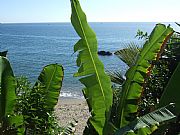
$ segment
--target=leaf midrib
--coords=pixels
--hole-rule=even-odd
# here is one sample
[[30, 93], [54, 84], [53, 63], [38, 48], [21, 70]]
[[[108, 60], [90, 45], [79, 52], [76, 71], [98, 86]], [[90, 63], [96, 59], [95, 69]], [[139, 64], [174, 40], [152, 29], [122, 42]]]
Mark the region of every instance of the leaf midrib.
[[73, 2], [74, 7], [79, 21], [81, 28], [85, 41], [87, 45], [88, 51], [90, 55], [93, 65], [93, 66], [95, 70], [96, 76], [97, 74], [97, 79], [99, 83], [101, 91], [103, 96], [104, 101], [105, 103], [105, 94], [104, 94], [100, 79], [96, 66], [91, 52], [89, 46], [88, 39], [87, 41], [86, 35], [83, 28], [80, 18], [75, 5], [73, 0], [72, 0]]
[[[168, 29], [167, 27], [163, 33], [162, 31], [162, 34], [152, 43], [150, 44], [155, 44], [160, 38]], [[144, 52], [146, 53], [142, 56], [140, 62], [147, 54], [147, 52], [153, 47], [150, 47], [147, 49], [148, 50]], [[172, 34], [172, 32], [166, 36], [163, 40], [162, 44], [160, 45], [162, 45], [168, 36]], [[136, 66], [137, 66], [137, 65], [136, 64]]]
[[50, 85], [54, 77], [57, 67], [58, 66], [53, 66], [55, 67], [51, 77], [50, 78], [50, 79], [47, 86], [46, 91], [47, 92], [49, 93], [48, 90], [50, 87]]

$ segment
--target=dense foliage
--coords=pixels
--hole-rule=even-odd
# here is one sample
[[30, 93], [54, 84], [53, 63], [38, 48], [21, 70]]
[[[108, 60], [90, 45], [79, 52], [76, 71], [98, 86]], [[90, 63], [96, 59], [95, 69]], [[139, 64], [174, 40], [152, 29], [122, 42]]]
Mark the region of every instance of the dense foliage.
[[0, 92], [0, 124], [1, 122], [0, 129], [0, 134], [4, 135], [9, 134], [17, 134], [21, 135], [23, 134], [27, 135], [36, 134], [49, 134], [53, 135], [55, 134], [59, 134], [62, 130], [57, 123], [57, 122], [53, 113], [53, 109], [56, 104], [58, 100], [63, 78], [63, 70], [62, 66], [57, 64], [46, 65], [38, 78], [38, 80], [33, 87], [27, 80], [26, 78], [20, 78], [16, 79], [13, 74], [13, 72], [9, 62], [4, 53], [0, 53], [4, 55], [0, 57], [1, 62], [0, 67], [0, 74], [1, 78], [0, 83], [1, 83]]
[[[140, 49], [134, 50], [130, 48], [124, 50], [119, 53], [125, 57], [120, 57], [120, 59], [127, 63], [130, 68], [126, 74], [126, 79], [120, 76], [119, 72], [114, 73], [111, 78], [114, 82], [120, 84], [119, 91], [114, 92], [116, 96], [114, 99], [112, 106], [111, 117], [107, 123], [104, 128], [108, 128], [109, 131], [101, 132], [98, 131], [99, 129], [97, 125], [93, 123], [87, 123], [89, 127], [88, 133], [86, 127], [84, 134], [98, 134], [93, 130], [95, 130], [100, 134], [114, 134], [114, 132], [124, 134], [141, 134], [145, 135], [150, 134], [155, 130], [150, 130], [149, 124], [157, 129], [157, 126], [150, 122], [147, 127], [148, 128], [143, 128], [142, 121], [136, 121], [137, 116], [143, 116], [139, 118], [142, 119], [149, 113], [149, 116], [152, 116], [153, 110], [159, 114], [163, 113], [165, 117], [158, 116], [161, 120], [160, 124], [165, 121], [166, 115], [170, 118], [167, 120], [173, 119], [175, 115], [172, 118], [168, 113], [169, 111], [173, 114], [176, 113], [172, 110], [169, 110], [164, 112], [158, 112], [158, 110], [156, 106], [153, 107], [146, 112], [141, 109], [145, 109], [141, 106], [146, 104], [142, 103], [145, 92], [149, 93], [147, 89], [153, 90], [155, 88], [149, 88], [147, 87], [149, 83], [148, 80], [152, 81], [151, 84], [155, 82], [151, 79], [152, 73], [156, 75], [155, 69], [158, 70], [157, 65], [156, 67], [155, 62], [158, 62], [161, 57], [164, 50], [170, 41], [170, 39], [174, 32], [170, 26], [166, 27], [165, 25], [161, 24], [157, 24], [150, 36], [139, 31], [138, 36], [143, 35], [140, 37], [146, 39], [144, 46]], [[77, 65], [81, 67], [78, 72], [93, 73], [87, 68], [92, 65], [87, 61], [88, 52], [82, 55], [83, 51], [86, 50], [86, 45], [90, 48], [96, 48], [97, 44], [96, 39], [94, 42], [94, 34], [87, 24], [86, 18], [83, 12], [80, 7], [78, 0], [72, 0], [72, 16], [73, 20], [72, 23], [75, 29], [78, 34], [82, 39], [75, 45], [75, 51], [79, 49], [79, 56], [78, 54]], [[100, 102], [101, 98], [96, 99], [89, 93], [93, 91], [94, 93], [98, 92], [94, 89], [85, 92], [85, 97], [86, 99], [93, 117], [97, 116], [92, 113], [95, 109], [101, 109], [99, 108], [93, 108], [94, 110], [92, 112], [92, 105], [88, 101], [93, 99], [94, 102]], [[97, 78], [84, 78], [82, 83], [87, 82], [85, 84], [86, 88], [91, 87], [91, 81]], [[142, 125], [135, 129], [133, 133], [131, 128], [126, 128], [126, 126], [131, 125], [134, 121], [138, 122], [137, 124]], [[94, 53], [98, 53], [96, 49], [93, 49]], [[157, 118], [150, 118], [146, 121]], [[123, 131], [124, 128], [129, 130]], [[94, 65], [98, 65], [98, 63], [94, 63]], [[118, 132], [116, 128], [120, 128]], [[163, 69], [167, 69], [164, 66]], [[87, 73], [82, 75], [88, 75]], [[104, 117], [102, 114], [102, 120]], [[157, 81], [156, 78], [153, 80]], [[164, 75], [160, 77], [165, 77]], [[93, 33], [93, 36], [90, 34]], [[166, 105], [168, 105], [169, 101]], [[86, 66], [83, 65], [86, 64]]]
[[57, 123], [56, 118], [52, 111], [48, 110], [45, 105], [46, 101], [46, 93], [44, 92], [44, 88], [41, 86], [36, 86], [36, 87], [32, 89], [32, 84], [26, 79], [28, 78], [21, 77], [17, 79], [17, 96], [16, 113], [21, 114], [22, 114], [24, 118], [25, 134], [59, 134], [61, 129], [59, 125]]

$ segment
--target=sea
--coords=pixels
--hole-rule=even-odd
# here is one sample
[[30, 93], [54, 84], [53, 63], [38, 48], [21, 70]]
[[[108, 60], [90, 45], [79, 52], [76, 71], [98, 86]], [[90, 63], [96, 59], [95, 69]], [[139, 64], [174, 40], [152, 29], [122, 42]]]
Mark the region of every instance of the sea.
[[[17, 76], [26, 76], [33, 85], [36, 81], [43, 67], [49, 64], [55, 63], [62, 64], [64, 68], [64, 78], [63, 85], [61, 91], [61, 97], [70, 98], [83, 98], [82, 89], [84, 86], [77, 80], [80, 79], [72, 76], [78, 69], [76, 63], [77, 54], [73, 52], [73, 47], [78, 40], [80, 39], [73, 28], [71, 23], [5, 23], [0, 23], [0, 51], [8, 50], [8, 57], [13, 68], [14, 74]], [[134, 43], [138, 45], [142, 46], [144, 41], [135, 38], [138, 29], [146, 32], [150, 33], [157, 23], [153, 22], [133, 22], [109, 23], [100, 22], [96, 23], [90, 23], [90, 25], [95, 32], [97, 36], [98, 42], [98, 50], [109, 51], [113, 53], [118, 50], [126, 47], [130, 43]], [[106, 71], [120, 71], [123, 75], [128, 68], [117, 56], [114, 55], [110, 56], [98, 56], [104, 64]], [[176, 27], [175, 23], [165, 23], [170, 24]]]

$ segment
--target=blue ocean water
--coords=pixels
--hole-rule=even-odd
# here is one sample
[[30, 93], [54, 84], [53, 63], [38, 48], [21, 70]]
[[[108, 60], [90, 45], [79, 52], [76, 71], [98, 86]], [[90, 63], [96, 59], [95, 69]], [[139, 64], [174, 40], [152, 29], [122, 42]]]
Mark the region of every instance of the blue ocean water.
[[[27, 76], [32, 83], [34, 83], [39, 75], [43, 67], [48, 64], [54, 63], [58, 63], [63, 65], [65, 73], [65, 76], [62, 89], [61, 96], [68, 97], [74, 97], [78, 98], [82, 97], [81, 89], [82, 91], [83, 86], [79, 83], [78, 78], [74, 78], [73, 75], [77, 70], [76, 63], [76, 54], [73, 54], [73, 45], [77, 42], [79, 38], [70, 23], [34, 23], [30, 24], [0, 24], [0, 51], [8, 50], [8, 57], [14, 70], [15, 76]], [[114, 52], [119, 49], [123, 49], [126, 44], [131, 42], [140, 43], [140, 41], [135, 38], [136, 33], [138, 29], [150, 33], [156, 23], [89, 23], [97, 35], [99, 46], [98, 45], [99, 50], [104, 50]], [[106, 70], [120, 70], [123, 74], [128, 67], [114, 55], [111, 56], [100, 56], [100, 58], [104, 64]]]

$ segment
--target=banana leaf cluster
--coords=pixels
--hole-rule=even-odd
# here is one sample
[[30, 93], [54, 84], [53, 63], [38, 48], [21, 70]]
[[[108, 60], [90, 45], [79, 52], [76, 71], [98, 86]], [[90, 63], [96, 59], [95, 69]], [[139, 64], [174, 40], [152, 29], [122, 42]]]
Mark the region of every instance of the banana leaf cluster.
[[165, 104], [156, 110], [149, 113], [139, 118], [138, 117], [139, 105], [139, 101], [143, 94], [144, 88], [147, 84], [147, 79], [151, 74], [154, 65], [152, 61], [158, 61], [166, 46], [174, 32], [170, 26], [166, 27], [165, 25], [161, 24], [157, 24], [146, 41], [142, 48], [137, 50], [129, 49], [125, 49], [115, 54], [120, 53], [124, 56], [120, 58], [125, 61], [128, 57], [132, 58], [132, 56], [123, 55], [130, 51], [133, 58], [129, 60], [128, 64], [130, 68], [126, 73], [126, 79], [119, 77], [119, 73], [115, 74], [116, 76], [113, 78], [115, 82], [121, 81], [119, 84], [123, 83], [120, 96], [119, 105], [118, 103], [117, 110], [116, 120], [113, 124], [110, 119], [112, 104], [112, 95], [111, 84], [109, 80], [104, 71], [104, 67], [97, 57], [97, 41], [96, 36], [92, 29], [88, 25], [86, 17], [82, 10], [78, 0], [71, 0], [72, 12], [71, 21], [77, 33], [81, 39], [75, 44], [74, 49], [75, 52], [78, 51], [77, 64], [80, 67], [78, 71], [75, 76], [81, 77], [80, 81], [87, 87], [83, 89], [84, 96], [87, 101], [91, 115], [87, 123], [87, 126], [84, 131], [84, 134], [102, 134], [106, 135], [111, 134], [144, 134], [142, 135], [150, 134], [156, 130], [159, 125], [165, 122], [176, 118], [176, 111], [173, 111], [177, 103], [178, 105], [178, 101], [173, 104], [169, 101]]

